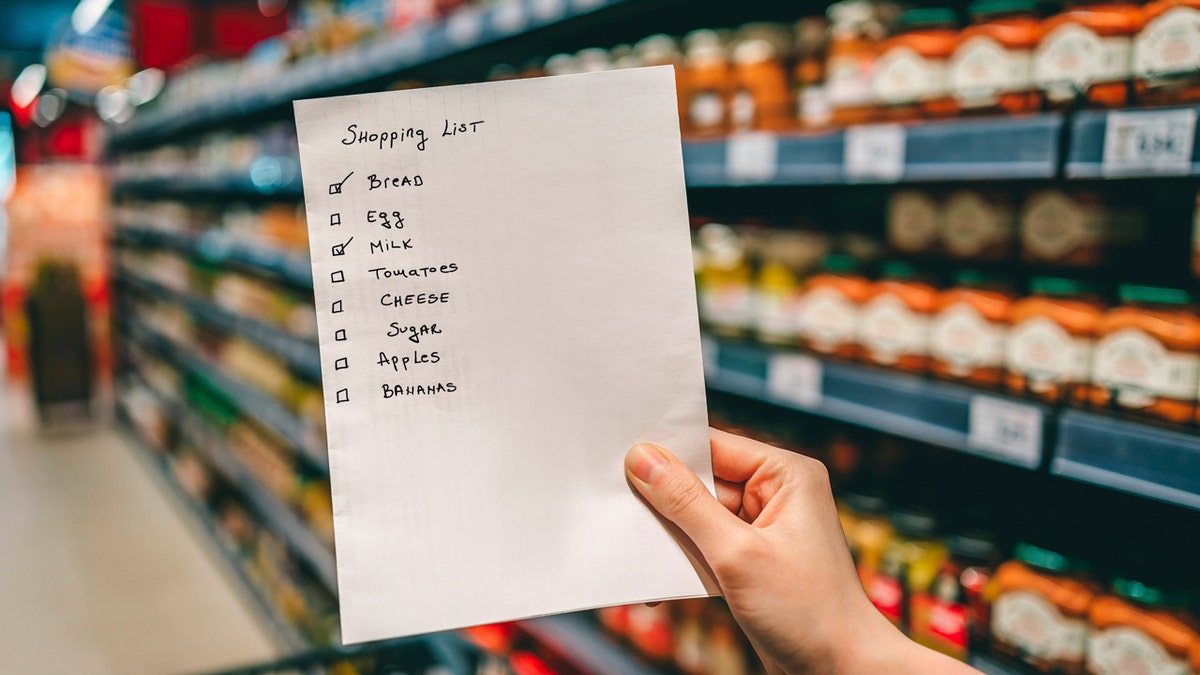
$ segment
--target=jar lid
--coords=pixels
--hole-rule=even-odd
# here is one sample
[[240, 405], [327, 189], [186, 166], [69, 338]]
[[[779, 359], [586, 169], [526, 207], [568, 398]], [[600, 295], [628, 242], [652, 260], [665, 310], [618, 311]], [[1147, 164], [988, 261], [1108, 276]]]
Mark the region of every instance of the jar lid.
[[904, 510], [895, 510], [890, 516], [891, 522], [897, 533], [905, 536], [930, 537], [936, 535], [938, 527], [937, 520], [930, 514], [922, 511]]
[[1187, 593], [1165, 591], [1159, 588], [1148, 586], [1138, 581], [1126, 578], [1114, 578], [1112, 585], [1113, 591], [1120, 596], [1143, 604], [1176, 607], [1186, 606], [1190, 604], [1191, 597]]
[[889, 261], [882, 264], [881, 269], [881, 276], [893, 279], [913, 279], [917, 277], [918, 273], [916, 269], [912, 264], [902, 261]]
[[1056, 296], [1067, 296], [1091, 294], [1098, 294], [1098, 290], [1094, 285], [1075, 280], [1051, 277], [1036, 277], [1030, 280], [1030, 289], [1033, 293]]
[[845, 273], [858, 271], [859, 266], [858, 261], [851, 256], [843, 254], [829, 254], [823, 260], [821, 266], [823, 271], [838, 273]]
[[854, 511], [861, 514], [874, 515], [882, 515], [886, 510], [886, 502], [882, 497], [873, 494], [855, 493], [845, 493], [842, 498], [843, 502]]
[[1037, 0], [979, 0], [970, 5], [967, 10], [969, 15], [975, 18], [1004, 14], [1019, 13], [1035, 13], [1038, 8]]
[[1023, 542], [1016, 545], [1014, 552], [1015, 558], [1031, 566], [1045, 570], [1056, 572], [1084, 571], [1088, 567], [1080, 561], [1071, 559], [1059, 553]]
[[991, 536], [982, 532], [969, 532], [952, 535], [946, 539], [946, 544], [950, 553], [955, 556], [980, 560], [993, 560], [997, 558], [999, 550]]
[[1133, 285], [1122, 285], [1119, 289], [1119, 297], [1123, 302], [1155, 304], [1184, 305], [1191, 303], [1190, 296], [1186, 291], [1179, 289]]
[[956, 13], [948, 8], [918, 8], [907, 10], [901, 13], [897, 21], [898, 25], [902, 28], [910, 29], [915, 28], [938, 27], [944, 26], [953, 27], [957, 26], [958, 20]]

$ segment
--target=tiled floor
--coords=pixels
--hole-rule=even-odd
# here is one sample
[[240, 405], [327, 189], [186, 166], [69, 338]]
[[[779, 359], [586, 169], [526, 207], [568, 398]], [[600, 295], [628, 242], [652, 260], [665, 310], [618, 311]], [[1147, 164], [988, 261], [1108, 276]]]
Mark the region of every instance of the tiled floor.
[[144, 674], [193, 673], [270, 659], [277, 650], [238, 588], [191, 523], [163, 491], [123, 438], [107, 428], [73, 435], [44, 436], [29, 421], [27, 399], [5, 389], [0, 372], [0, 664], [0, 672], [30, 674]]

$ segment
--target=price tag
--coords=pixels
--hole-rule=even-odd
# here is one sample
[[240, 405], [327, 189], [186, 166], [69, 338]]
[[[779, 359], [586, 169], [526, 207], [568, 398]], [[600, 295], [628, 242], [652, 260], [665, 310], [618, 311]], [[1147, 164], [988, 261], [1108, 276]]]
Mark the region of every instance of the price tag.
[[527, 21], [525, 7], [522, 0], [504, 0], [494, 6], [493, 17], [493, 24], [500, 33], [515, 33], [525, 28]]
[[753, 132], [735, 134], [729, 137], [726, 144], [726, 174], [729, 181], [739, 183], [764, 183], [775, 179], [778, 167], [778, 140], [774, 134]]
[[456, 46], [464, 46], [476, 42], [482, 32], [483, 20], [483, 13], [471, 7], [467, 7], [454, 12], [446, 22], [446, 31], [449, 41]]
[[970, 400], [968, 443], [970, 447], [994, 453], [1016, 464], [1030, 468], [1036, 468], [1041, 460], [1043, 421], [1042, 411], [1038, 407], [977, 394]]
[[768, 394], [775, 398], [806, 408], [817, 408], [822, 402], [822, 379], [823, 371], [820, 361], [808, 356], [797, 354], [774, 354], [769, 359], [766, 385]]
[[718, 360], [719, 344], [717, 340], [707, 335], [701, 335], [701, 345], [703, 364], [703, 368], [705, 377], [711, 379], [716, 377], [719, 372]]
[[900, 180], [904, 174], [906, 142], [906, 132], [903, 126], [896, 124], [851, 127], [846, 129], [844, 137], [844, 170], [847, 178], [854, 181], [893, 182]]
[[1107, 114], [1102, 164], [1102, 172], [1107, 176], [1126, 175], [1183, 175], [1191, 172], [1197, 112], [1194, 108], [1162, 111], [1114, 111]]

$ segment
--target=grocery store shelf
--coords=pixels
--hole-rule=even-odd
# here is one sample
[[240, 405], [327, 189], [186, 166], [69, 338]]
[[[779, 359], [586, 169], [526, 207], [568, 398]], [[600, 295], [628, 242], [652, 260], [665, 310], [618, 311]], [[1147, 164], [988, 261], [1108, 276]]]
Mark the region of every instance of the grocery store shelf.
[[1103, 111], [1098, 110], [1080, 111], [1073, 116], [1070, 134], [1070, 146], [1066, 159], [1064, 172], [1067, 178], [1120, 178], [1200, 175], [1200, 147], [1194, 142], [1200, 117], [1200, 106], [1148, 109]]
[[117, 242], [152, 248], [168, 248], [215, 265], [229, 265], [278, 278], [300, 287], [312, 289], [312, 277], [311, 266], [307, 255], [259, 244], [253, 244], [238, 241], [223, 231], [213, 229], [200, 233], [185, 232], [139, 224], [127, 223], [118, 225], [115, 229]]
[[1054, 474], [1178, 505], [1200, 510], [1200, 435], [1167, 429], [1080, 411], [1066, 411], [1060, 417], [1057, 447], [1049, 470]]
[[585, 617], [578, 614], [564, 614], [520, 621], [519, 625], [538, 642], [569, 662], [581, 672], [597, 675], [652, 675], [658, 671], [644, 665], [628, 651], [603, 633]]
[[482, 9], [467, 8], [426, 29], [412, 29], [333, 54], [308, 58], [283, 71], [236, 84], [225, 92], [219, 92], [189, 105], [160, 106], [138, 113], [127, 123], [112, 130], [109, 142], [112, 147], [154, 142], [176, 134], [287, 106], [293, 100], [349, 91], [354, 88], [451, 55], [476, 49], [506, 39], [517, 37], [553, 24], [564, 27], [588, 15], [624, 3], [629, 0], [503, 0]]
[[1032, 672], [1030, 669], [1014, 667], [986, 655], [972, 655], [969, 659], [969, 664], [981, 672], [985, 675], [1025, 675]]
[[705, 338], [706, 383], [710, 389], [752, 398], [930, 444], [953, 449], [1032, 469], [1041, 466], [1049, 410], [1041, 405], [928, 378], [866, 366], [823, 359], [784, 350], [771, 349], [758, 345]]
[[239, 582], [262, 618], [287, 652], [296, 653], [306, 649], [307, 642], [294, 627], [278, 614], [273, 606], [261, 593], [241, 559], [241, 555], [225, 543], [226, 539], [217, 528], [212, 513], [189, 497], [176, 480], [166, 460], [153, 450], [149, 443], [139, 436], [126, 421], [123, 425], [131, 444], [137, 447], [134, 451], [157, 475], [163, 488], [173, 496], [180, 505], [190, 516], [192, 521], [207, 536], [201, 537], [207, 540]]
[[284, 197], [297, 200], [303, 195], [298, 159], [293, 157], [259, 157], [247, 171], [201, 175], [180, 171], [143, 176], [114, 177], [110, 185], [114, 193], [184, 196], [189, 195], [209, 195], [243, 197]]
[[243, 337], [265, 350], [283, 359], [296, 372], [316, 384], [321, 381], [321, 366], [316, 342], [295, 336], [264, 322], [234, 313], [209, 301], [174, 290], [166, 286], [120, 268], [119, 281], [133, 289], [149, 296], [182, 306], [194, 319], [226, 333]]
[[1026, 116], [934, 121], [900, 125], [875, 125], [834, 132], [807, 134], [749, 133], [721, 140], [685, 142], [683, 150], [686, 180], [689, 187], [711, 187], [745, 185], [814, 185], [868, 182], [935, 181], [1054, 178], [1058, 171], [1064, 117], [1058, 112]]
[[148, 326], [139, 319], [131, 317], [127, 321], [129, 337], [158, 353], [168, 360], [197, 376], [201, 377], [231, 400], [242, 412], [276, 434], [297, 451], [298, 455], [319, 471], [328, 472], [328, 456], [322, 439], [318, 439], [312, 429], [286, 409], [273, 397], [229, 375], [204, 358], [177, 344]]

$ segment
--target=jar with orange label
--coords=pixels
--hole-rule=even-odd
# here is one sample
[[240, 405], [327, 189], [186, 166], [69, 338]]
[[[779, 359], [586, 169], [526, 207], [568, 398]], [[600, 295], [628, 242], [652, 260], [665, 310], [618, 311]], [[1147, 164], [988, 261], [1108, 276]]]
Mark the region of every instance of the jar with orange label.
[[752, 24], [742, 28], [740, 37], [732, 51], [732, 75], [731, 96], [728, 107], [730, 126], [733, 132], [759, 130], [782, 130], [791, 126], [791, 98], [787, 72], [782, 61], [784, 39], [772, 25]]
[[916, 119], [922, 116], [936, 117], [953, 115], [957, 110], [957, 103], [949, 94], [946, 81], [946, 67], [957, 43], [957, 17], [953, 11], [945, 8], [909, 9], [900, 15], [897, 24], [900, 33], [881, 43], [872, 81], [873, 96], [877, 104], [883, 108], [885, 117], [892, 120]]
[[937, 248], [942, 229], [942, 221], [943, 215], [940, 202], [926, 190], [899, 190], [891, 193], [888, 199], [887, 210], [887, 235], [890, 245], [897, 250], [905, 253], [922, 254], [933, 253]]
[[967, 270], [956, 275], [956, 287], [943, 291], [939, 296], [930, 333], [931, 357], [930, 371], [940, 376], [964, 379], [978, 384], [997, 385], [1001, 383], [1004, 371], [1005, 343], [1009, 326], [1013, 296], [1002, 281], [988, 278], [977, 272]]
[[858, 327], [858, 341], [862, 348], [864, 359], [878, 364], [912, 372], [924, 372], [928, 366], [929, 343], [929, 325], [938, 297], [938, 290], [922, 280], [911, 265], [901, 262], [892, 262], [882, 265], [882, 279], [875, 283], [870, 296], [861, 308]]
[[938, 523], [932, 516], [920, 511], [899, 510], [892, 513], [890, 520], [895, 531], [880, 559], [878, 573], [873, 576], [865, 588], [868, 598], [885, 617], [898, 626], [909, 625], [910, 598], [917, 594], [923, 594], [928, 590], [947, 556], [946, 546], [937, 538]]
[[1200, 4], [1194, 0], [1156, 0], [1143, 7], [1144, 25], [1133, 41], [1133, 70], [1139, 101], [1150, 103], [1186, 103], [1200, 100]]
[[1093, 675], [1123, 675], [1127, 673], [1186, 673], [1188, 669], [1188, 651], [1200, 638], [1200, 623], [1185, 611], [1193, 598], [1186, 594], [1169, 592], [1125, 578], [1116, 578], [1112, 584], [1112, 594], [1097, 598], [1089, 611], [1090, 627], [1086, 657], [1087, 672]]
[[1183, 423], [1192, 421], [1196, 413], [1197, 387], [1200, 380], [1200, 320], [1185, 290], [1126, 285], [1119, 289], [1122, 306], [1111, 309], [1102, 316], [1097, 326], [1097, 340], [1092, 368], [1090, 401], [1097, 406], [1116, 406], [1174, 422]]
[[1055, 189], [1037, 191], [1029, 196], [1022, 209], [1020, 219], [1020, 235], [1023, 257], [1027, 260], [1081, 267], [1095, 266], [1105, 262], [1111, 252], [1138, 241], [1143, 236], [1145, 222], [1142, 213], [1112, 204], [1099, 192], [1073, 191], [1069, 193]]
[[1041, 39], [1042, 31], [1035, 0], [978, 0], [967, 9], [974, 23], [959, 33], [959, 40], [948, 68], [948, 88], [964, 112], [979, 113], [1005, 112], [1012, 114], [1036, 111], [1040, 104], [1032, 79], [1032, 54]]
[[1019, 300], [1013, 304], [1010, 329], [1006, 350], [1007, 380], [1009, 388], [1016, 392], [1031, 393], [1051, 401], [1059, 401], [1082, 394], [1090, 376], [1091, 360], [1097, 327], [1104, 310], [1095, 289], [1076, 281], [1045, 277], [1032, 279], [1030, 286], [1033, 295]]
[[967, 660], [969, 655], [983, 652], [987, 643], [989, 611], [984, 592], [993, 575], [999, 555], [996, 545], [988, 535], [980, 533], [954, 535], [945, 539], [949, 554], [927, 592], [916, 594], [912, 597], [910, 615], [911, 620], [910, 633], [916, 642], [961, 660]]
[[1101, 107], [1121, 107], [1129, 102], [1129, 83], [1132, 65], [1132, 39], [1142, 26], [1141, 8], [1136, 4], [1122, 0], [1111, 0], [1107, 2], [1070, 3], [1064, 11], [1045, 20], [1042, 25], [1043, 35], [1033, 57], [1033, 80], [1051, 105], [1070, 105], [1081, 93], [1091, 105]]
[[941, 240], [943, 249], [953, 257], [977, 259], [1000, 259], [1009, 257], [1016, 229], [1015, 209], [1007, 192], [1000, 191], [960, 190], [948, 196], [943, 205]]
[[1086, 575], [1088, 568], [1084, 563], [1055, 552], [1022, 542], [1014, 551], [1015, 559], [1003, 563], [997, 570], [991, 589], [994, 594], [991, 619], [992, 651], [1015, 657], [1042, 672], [1083, 673], [1087, 631], [1087, 614], [1100, 588]]
[[728, 128], [727, 102], [729, 98], [731, 74], [726, 47], [720, 34], [711, 30], [696, 30], [684, 37], [685, 48], [683, 86], [683, 103], [686, 113], [683, 123], [684, 133], [696, 136], [714, 136], [724, 134]]
[[828, 25], [823, 17], [807, 17], [797, 22], [795, 29], [795, 65], [793, 71], [793, 80], [795, 87], [797, 120], [800, 127], [807, 129], [823, 128], [830, 124], [832, 112], [825, 83], [825, 67], [829, 37]]
[[799, 336], [802, 344], [813, 351], [854, 359], [860, 351], [856, 341], [859, 310], [871, 291], [871, 282], [858, 274], [858, 262], [850, 256], [836, 254], [827, 256], [822, 265], [822, 272], [810, 278], [806, 284], [797, 315]]
[[876, 118], [872, 87], [878, 45], [886, 31], [873, 3], [868, 0], [842, 0], [826, 9], [831, 25], [825, 72], [827, 97], [831, 110], [831, 124], [842, 126], [866, 123]]

